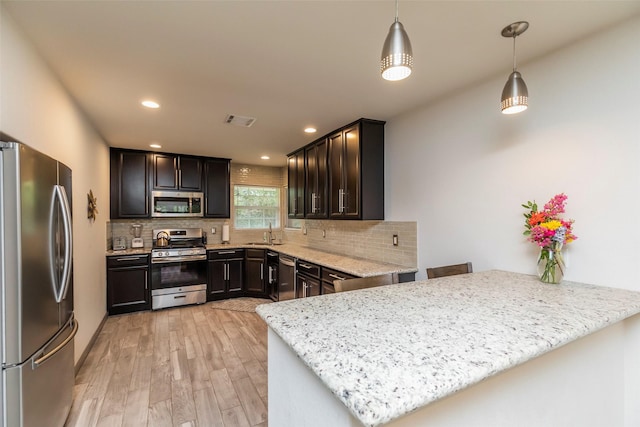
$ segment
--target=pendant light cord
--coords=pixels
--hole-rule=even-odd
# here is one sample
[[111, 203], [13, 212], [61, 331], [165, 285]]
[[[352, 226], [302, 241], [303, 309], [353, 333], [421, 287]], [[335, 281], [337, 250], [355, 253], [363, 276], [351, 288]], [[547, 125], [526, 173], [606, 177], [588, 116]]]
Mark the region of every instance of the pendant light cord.
[[513, 72], [517, 71], [516, 70], [516, 39], [517, 35], [514, 34], [513, 39]]
[[396, 8], [395, 15], [395, 22], [398, 22], [398, 8], [399, 0], [396, 0], [396, 6], [395, 10]]

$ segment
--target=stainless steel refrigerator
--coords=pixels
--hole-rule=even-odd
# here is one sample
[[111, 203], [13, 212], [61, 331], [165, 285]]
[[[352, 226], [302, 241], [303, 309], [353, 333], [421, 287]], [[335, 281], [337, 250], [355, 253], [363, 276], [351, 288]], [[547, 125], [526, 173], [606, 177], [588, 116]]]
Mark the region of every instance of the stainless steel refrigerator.
[[9, 427], [63, 426], [71, 407], [74, 378], [74, 363], [73, 342], [78, 326], [73, 314], [71, 191], [71, 170], [63, 164], [0, 133], [0, 269], [1, 291], [0, 295], [2, 384], [1, 390], [2, 426]]

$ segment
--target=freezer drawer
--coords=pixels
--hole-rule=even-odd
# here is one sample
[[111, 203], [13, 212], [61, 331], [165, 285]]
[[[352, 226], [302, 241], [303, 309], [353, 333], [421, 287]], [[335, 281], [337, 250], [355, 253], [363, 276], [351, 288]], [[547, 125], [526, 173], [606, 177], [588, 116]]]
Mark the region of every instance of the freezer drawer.
[[[63, 427], [70, 410], [72, 402], [72, 393], [74, 382], [74, 337], [78, 324], [73, 330], [67, 329], [44, 348], [44, 352], [38, 352], [34, 357], [19, 365], [2, 370], [2, 383], [4, 398], [5, 418], [5, 426], [28, 427]], [[66, 344], [44, 361], [39, 364], [35, 362], [67, 340]]]

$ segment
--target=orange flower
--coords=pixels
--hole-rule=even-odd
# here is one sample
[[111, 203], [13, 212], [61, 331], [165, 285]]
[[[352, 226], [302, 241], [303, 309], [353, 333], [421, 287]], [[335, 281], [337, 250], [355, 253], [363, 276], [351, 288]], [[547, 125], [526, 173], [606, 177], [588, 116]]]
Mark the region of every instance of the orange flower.
[[533, 212], [530, 217], [528, 221], [529, 225], [534, 226], [545, 221], [545, 217], [544, 213], [540, 212]]

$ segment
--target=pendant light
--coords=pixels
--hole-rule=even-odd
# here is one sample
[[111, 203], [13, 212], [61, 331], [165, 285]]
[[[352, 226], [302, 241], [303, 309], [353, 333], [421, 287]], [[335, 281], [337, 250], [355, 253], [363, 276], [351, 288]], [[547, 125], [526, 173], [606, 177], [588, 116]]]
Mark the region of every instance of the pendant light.
[[383, 46], [380, 65], [382, 77], [386, 80], [393, 81], [401, 80], [407, 77], [411, 74], [413, 65], [413, 60], [411, 44], [402, 24], [398, 20], [398, 0], [396, 0], [396, 9], [395, 20], [390, 29]]
[[501, 102], [501, 109], [503, 114], [513, 114], [521, 112], [528, 108], [528, 92], [527, 87], [520, 73], [516, 69], [516, 62], [515, 43], [516, 37], [525, 32], [529, 28], [529, 23], [525, 21], [519, 21], [509, 25], [502, 30], [501, 35], [508, 38], [513, 38], [513, 70], [508, 79], [502, 93]]

